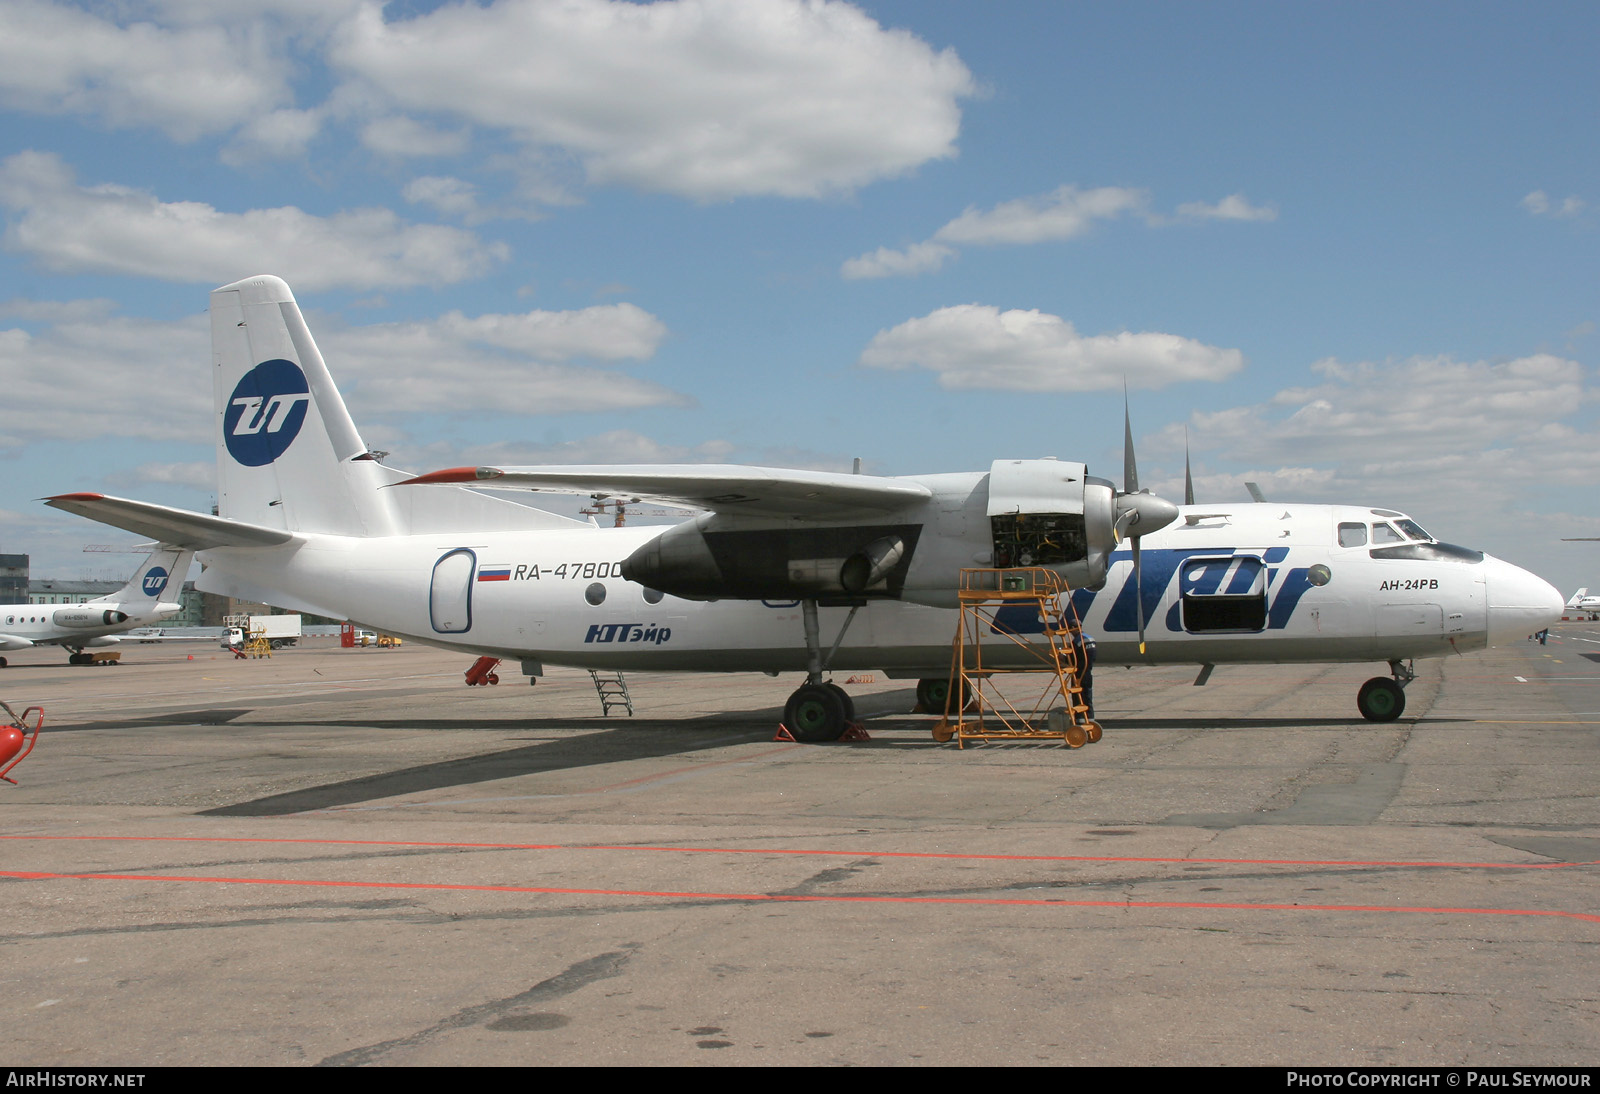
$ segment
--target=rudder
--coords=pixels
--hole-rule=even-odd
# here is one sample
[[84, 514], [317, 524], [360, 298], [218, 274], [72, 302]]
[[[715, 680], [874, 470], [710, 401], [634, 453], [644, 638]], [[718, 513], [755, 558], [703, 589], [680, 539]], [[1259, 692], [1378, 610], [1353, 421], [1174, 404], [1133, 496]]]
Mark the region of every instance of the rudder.
[[218, 288], [210, 295], [220, 516], [274, 528], [359, 536], [389, 536], [397, 531], [395, 514], [383, 486], [387, 481], [359, 435], [288, 286], [281, 278], [262, 274]]

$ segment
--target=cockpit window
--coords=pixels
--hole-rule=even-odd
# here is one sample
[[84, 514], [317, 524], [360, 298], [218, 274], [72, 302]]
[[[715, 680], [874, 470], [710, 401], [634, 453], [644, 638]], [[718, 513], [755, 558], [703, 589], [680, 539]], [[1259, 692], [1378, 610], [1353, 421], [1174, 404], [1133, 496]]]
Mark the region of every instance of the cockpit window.
[[1405, 538], [1388, 523], [1378, 522], [1372, 526], [1373, 535], [1372, 540], [1375, 545], [1394, 544], [1404, 542]]
[[1409, 519], [1400, 519], [1395, 522], [1400, 529], [1409, 539], [1427, 541], [1432, 541], [1433, 537], [1413, 521]]
[[1353, 522], [1341, 522], [1338, 527], [1338, 541], [1340, 547], [1357, 547], [1364, 546], [1367, 542], [1367, 531], [1365, 523]]

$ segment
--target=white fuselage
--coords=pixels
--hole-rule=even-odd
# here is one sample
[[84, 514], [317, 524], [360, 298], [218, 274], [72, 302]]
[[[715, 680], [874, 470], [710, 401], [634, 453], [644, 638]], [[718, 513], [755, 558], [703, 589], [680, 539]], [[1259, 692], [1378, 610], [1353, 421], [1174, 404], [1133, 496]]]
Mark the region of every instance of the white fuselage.
[[[588, 668], [714, 671], [804, 671], [806, 660], [799, 601], [693, 601], [655, 593], [621, 577], [621, 562], [662, 528], [576, 528], [517, 532], [453, 533], [365, 538], [307, 533], [296, 548], [219, 548], [205, 552], [201, 588], [364, 623], [395, 635], [476, 654]], [[1384, 661], [1447, 655], [1510, 641], [1545, 626], [1562, 601], [1554, 589], [1532, 574], [1492, 557], [1442, 551], [1427, 541], [1405, 548], [1420, 557], [1374, 558], [1372, 545], [1339, 547], [1339, 527], [1385, 522], [1369, 508], [1321, 505], [1249, 504], [1226, 507], [1186, 507], [1186, 519], [1143, 538], [1143, 593], [1148, 642], [1139, 653], [1131, 557], [1125, 545], [1115, 553], [1104, 587], [1072, 594], [1085, 631], [1096, 637], [1100, 663], [1174, 663]], [[986, 565], [966, 524], [951, 519], [923, 511], [903, 514], [925, 528], [901, 600], [871, 599], [852, 621], [829, 664], [834, 670], [877, 669], [898, 676], [933, 676], [948, 672], [958, 613], [948, 606], [957, 587], [959, 568]], [[849, 609], [824, 606], [821, 615], [823, 648], [831, 648]]]
[[0, 605], [0, 650], [18, 650], [43, 645], [54, 645], [74, 648], [111, 645], [118, 641], [114, 634], [160, 622], [181, 611], [181, 604], [171, 602], [138, 604], [108, 601], [92, 601], [81, 604], [65, 605], [28, 604]]

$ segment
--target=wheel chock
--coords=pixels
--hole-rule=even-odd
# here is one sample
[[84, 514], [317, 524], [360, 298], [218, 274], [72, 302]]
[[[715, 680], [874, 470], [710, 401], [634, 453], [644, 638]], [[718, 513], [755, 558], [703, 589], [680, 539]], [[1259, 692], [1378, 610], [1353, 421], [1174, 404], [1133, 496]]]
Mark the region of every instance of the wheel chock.
[[[861, 722], [849, 722], [842, 734], [835, 741], [809, 742], [821, 744], [844, 742], [871, 741], [870, 736]], [[800, 743], [786, 726], [780, 722], [774, 737], [774, 742]]]

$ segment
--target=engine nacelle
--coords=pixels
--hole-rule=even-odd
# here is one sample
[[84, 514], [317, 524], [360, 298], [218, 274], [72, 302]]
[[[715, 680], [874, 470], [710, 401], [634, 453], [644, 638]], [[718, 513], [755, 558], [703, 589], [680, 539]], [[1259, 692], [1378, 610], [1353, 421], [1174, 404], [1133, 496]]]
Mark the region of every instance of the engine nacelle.
[[52, 622], [57, 626], [65, 628], [84, 629], [118, 625], [127, 621], [128, 615], [120, 610], [95, 608], [87, 606], [58, 609], [52, 614]]
[[625, 579], [681, 598], [697, 600], [732, 599], [790, 599], [839, 597], [898, 598], [922, 528], [918, 524], [759, 528], [710, 514], [673, 527], [636, 550], [622, 565]]
[[1177, 507], [1149, 493], [1120, 494], [1111, 482], [1089, 476], [1085, 464], [1052, 459], [994, 461], [988, 474], [960, 473], [915, 478], [931, 496], [876, 523], [844, 523], [833, 525], [714, 512], [673, 527], [636, 550], [621, 566], [626, 579], [687, 600], [756, 599], [768, 600], [902, 598], [935, 606], [955, 606], [961, 568], [976, 566], [1044, 568], [1058, 572], [1071, 587], [1102, 588], [1119, 538], [1149, 532], [1177, 518]]

